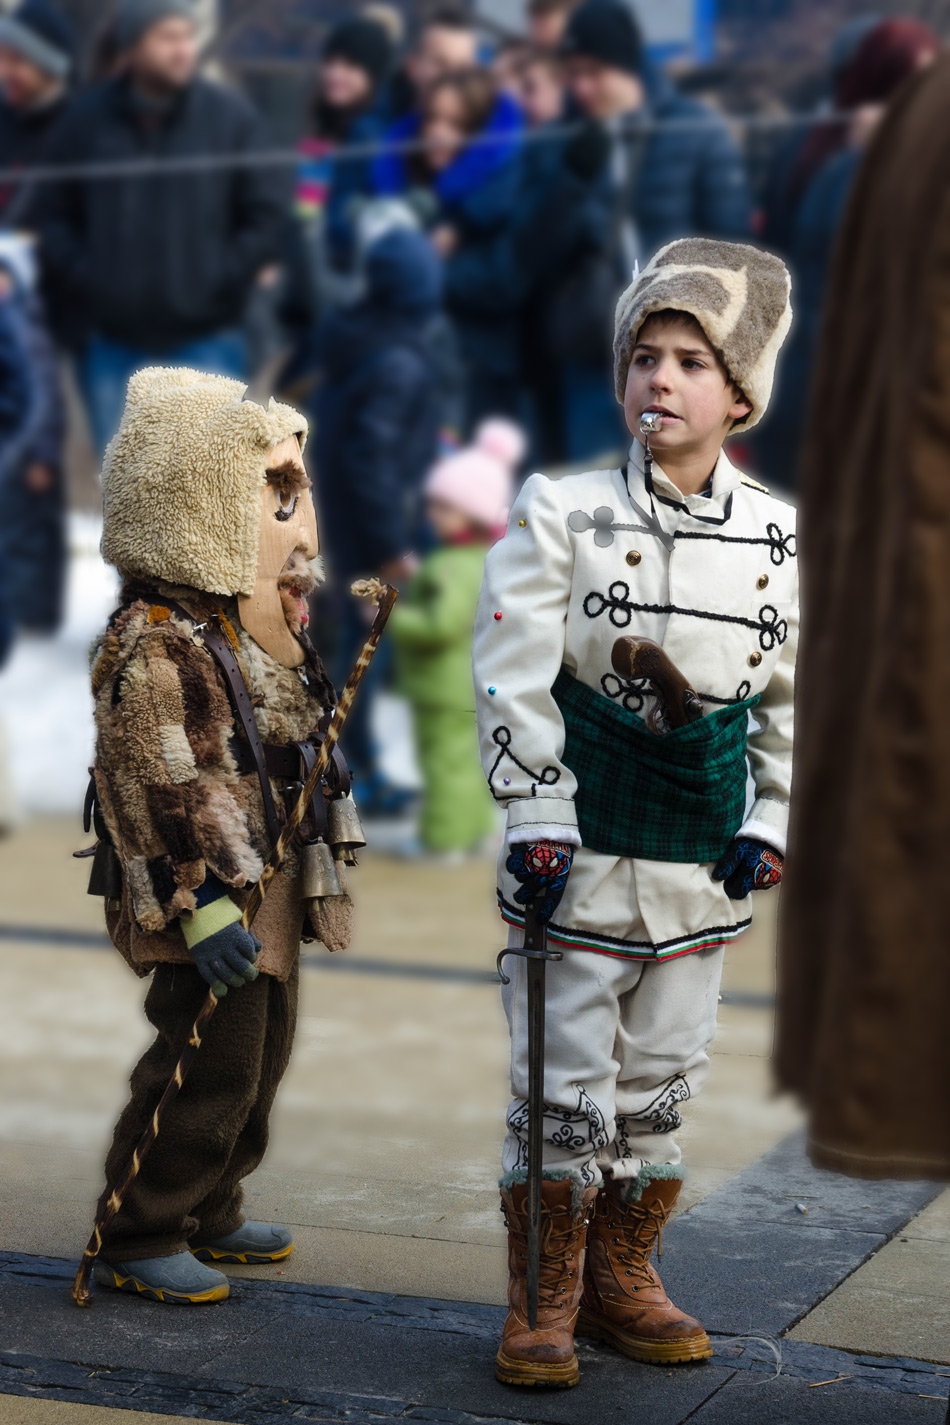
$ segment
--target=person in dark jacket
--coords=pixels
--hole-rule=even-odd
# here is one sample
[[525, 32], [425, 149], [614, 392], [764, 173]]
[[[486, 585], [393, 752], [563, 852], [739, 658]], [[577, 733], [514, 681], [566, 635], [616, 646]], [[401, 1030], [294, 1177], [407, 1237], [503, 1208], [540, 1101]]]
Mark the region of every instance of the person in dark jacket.
[[683, 96], [648, 62], [634, 16], [619, 0], [585, 0], [570, 16], [562, 44], [570, 96], [587, 122], [551, 155], [538, 155], [545, 171], [525, 186], [517, 219], [519, 266], [532, 273], [534, 292], [546, 292], [550, 323], [547, 343], [562, 361], [568, 457], [581, 461], [628, 443], [620, 413], [612, 397], [608, 371], [612, 307], [638, 261], [641, 268], [661, 246], [682, 235], [708, 235], [741, 240], [750, 232], [751, 202], [743, 160], [723, 121], [700, 103]]
[[58, 356], [46, 325], [36, 285], [35, 265], [30, 247], [18, 234], [0, 234], [0, 302], [8, 372], [4, 381], [7, 405], [17, 408], [8, 415], [1, 459], [3, 492], [0, 543], [5, 551], [8, 605], [18, 628], [45, 636], [58, 630], [64, 611], [67, 560], [66, 539], [66, 503], [63, 472], [65, 421]]
[[437, 79], [426, 92], [421, 114], [404, 120], [389, 133], [395, 142], [420, 138], [426, 147], [411, 156], [395, 148], [380, 155], [375, 165], [375, 186], [379, 195], [399, 195], [423, 188], [435, 202], [430, 237], [444, 263], [445, 305], [457, 331], [460, 350], [468, 369], [468, 429], [490, 414], [518, 415], [518, 306], [522, 280], [511, 242], [511, 223], [519, 188], [523, 116], [514, 101], [498, 89], [490, 72], [473, 68]]
[[[319, 64], [309, 132], [301, 141], [295, 205], [298, 224], [296, 231], [305, 253], [305, 299], [309, 299], [308, 320], [313, 321], [333, 299], [337, 288], [351, 276], [354, 257], [354, 205], [372, 193], [371, 156], [364, 150], [381, 136], [386, 126], [386, 86], [395, 58], [392, 42], [383, 27], [374, 20], [359, 17], [344, 20], [329, 33]], [[349, 157], [348, 146], [357, 151]]]
[[[314, 412], [316, 481], [323, 547], [330, 553], [328, 611], [338, 626], [339, 647], [333, 678], [341, 685], [367, 633], [359, 605], [348, 593], [352, 579], [376, 573], [393, 584], [405, 583], [414, 572], [420, 545], [420, 487], [436, 456], [443, 415], [436, 353], [445, 346], [441, 267], [430, 242], [422, 233], [401, 227], [381, 237], [366, 253], [365, 295], [358, 304], [332, 312], [322, 334], [324, 373]], [[398, 802], [377, 769], [370, 725], [371, 690], [363, 690], [343, 734], [346, 754], [356, 776], [355, 793], [364, 811], [394, 811]], [[377, 685], [383, 665], [376, 659], [369, 678]]]
[[209, 157], [209, 165], [193, 172], [134, 172], [105, 181], [80, 177], [49, 186], [41, 208], [43, 251], [48, 277], [80, 309], [87, 333], [80, 359], [83, 388], [96, 440], [101, 450], [117, 428], [129, 376], [147, 364], [182, 365], [240, 378], [246, 374], [241, 320], [256, 275], [279, 256], [285, 217], [279, 178], [261, 166], [213, 165], [217, 156], [227, 161], [260, 148], [258, 117], [244, 99], [196, 75], [199, 53], [197, 25], [189, 0], [121, 0], [116, 19], [117, 41], [126, 58], [122, 74], [83, 93], [69, 106], [50, 148], [51, 162], [76, 164]]
[[787, 252], [796, 292], [796, 321], [780, 372], [769, 421], [751, 439], [756, 464], [768, 472], [769, 482], [787, 491], [795, 491], [813, 373], [824, 314], [827, 283], [839, 230], [866, 148], [893, 99], [914, 75], [934, 62], [942, 46], [934, 30], [914, 19], [898, 18], [881, 21], [868, 30], [838, 81], [838, 96], [849, 117], [817, 128], [799, 158], [807, 178], [789, 222]]
[[[60, 118], [67, 101], [68, 84], [73, 63], [75, 40], [72, 24], [52, 0], [23, 0], [12, 12], [0, 17], [0, 169], [25, 170], [44, 162], [51, 133]], [[0, 225], [29, 229], [35, 220], [36, 186], [28, 181], [8, 181], [0, 186]]]

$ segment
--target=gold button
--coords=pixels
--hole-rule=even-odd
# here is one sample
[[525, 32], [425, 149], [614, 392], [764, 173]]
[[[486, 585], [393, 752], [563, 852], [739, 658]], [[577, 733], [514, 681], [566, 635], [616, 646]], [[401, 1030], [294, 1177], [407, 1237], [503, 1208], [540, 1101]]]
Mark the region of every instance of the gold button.
[[767, 588], [769, 583], [769, 579], [768, 575], [761, 575], [757, 581], [757, 587], [759, 590], [763, 590]]
[[642, 559], [642, 556], [640, 552], [636, 550], [631, 550], [626, 556], [626, 563], [631, 566], [638, 566]]
[[749, 657], [748, 662], [750, 666], [754, 668], [759, 666], [762, 662], [762, 654], [759, 652], [753, 652]]

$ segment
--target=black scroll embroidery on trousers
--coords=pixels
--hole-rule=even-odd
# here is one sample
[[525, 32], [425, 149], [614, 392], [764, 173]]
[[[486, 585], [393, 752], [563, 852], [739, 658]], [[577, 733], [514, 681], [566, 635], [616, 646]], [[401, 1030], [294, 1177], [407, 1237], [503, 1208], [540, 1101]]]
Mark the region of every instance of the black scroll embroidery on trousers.
[[652, 1132], [656, 1134], [672, 1132], [680, 1128], [682, 1124], [682, 1116], [676, 1107], [677, 1103], [685, 1103], [691, 1096], [689, 1087], [684, 1077], [680, 1073], [669, 1080], [657, 1097], [640, 1113], [636, 1117], [641, 1121], [650, 1123]]
[[[590, 1159], [608, 1145], [609, 1139], [606, 1121], [601, 1111], [580, 1083], [573, 1086], [577, 1092], [577, 1107], [572, 1111], [544, 1102], [544, 1142], [572, 1153], [587, 1153], [589, 1162], [578, 1166], [584, 1175], [589, 1169]], [[518, 1168], [527, 1168], [528, 1140], [528, 1107], [526, 1099], [517, 1099], [510, 1106], [507, 1117], [508, 1128], [518, 1141]], [[591, 1172], [590, 1182], [584, 1181], [589, 1186], [595, 1178]]]
[[559, 769], [553, 766], [547, 766], [538, 774], [519, 760], [511, 750], [512, 733], [508, 727], [501, 725], [492, 732], [492, 740], [500, 749], [488, 776], [488, 785], [495, 800], [506, 800], [511, 794], [506, 791], [498, 793], [495, 788], [494, 781], [501, 765], [505, 759], [509, 760], [531, 780], [531, 797], [535, 796], [538, 785], [553, 786], [560, 780], [561, 773]]
[[607, 612], [610, 623], [620, 630], [630, 626], [633, 614], [639, 612], [663, 615], [671, 614], [746, 627], [758, 633], [759, 647], [767, 652], [785, 643], [788, 635], [787, 622], [779, 618], [777, 609], [771, 605], [765, 605], [760, 609], [758, 620], [751, 620], [736, 615], [718, 614], [708, 611], [684, 608], [672, 605], [643, 604], [631, 601], [629, 585], [624, 581], [616, 581], [610, 585], [606, 595], [594, 590], [586, 596], [583, 603], [584, 613], [593, 620]]
[[784, 564], [786, 558], [793, 559], [797, 557], [797, 538], [795, 532], [785, 535], [777, 524], [770, 522], [766, 527], [766, 537], [742, 537], [696, 531], [675, 531], [675, 539], [708, 540], [754, 546], [763, 546], [769, 548], [770, 560], [774, 566], [779, 567]]

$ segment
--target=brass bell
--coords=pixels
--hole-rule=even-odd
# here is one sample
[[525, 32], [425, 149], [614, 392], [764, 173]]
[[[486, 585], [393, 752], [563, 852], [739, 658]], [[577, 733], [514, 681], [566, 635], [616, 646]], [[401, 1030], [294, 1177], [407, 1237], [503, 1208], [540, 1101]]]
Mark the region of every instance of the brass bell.
[[351, 797], [337, 797], [329, 802], [327, 806], [328, 826], [327, 839], [333, 849], [334, 855], [339, 859], [344, 859], [367, 844], [355, 803]]
[[96, 845], [87, 893], [92, 896], [102, 897], [109, 900], [121, 900], [123, 888], [122, 869], [121, 863], [112, 843], [107, 840], [100, 840]]
[[307, 843], [302, 851], [302, 878], [301, 893], [304, 900], [343, 894], [330, 845], [323, 841]]

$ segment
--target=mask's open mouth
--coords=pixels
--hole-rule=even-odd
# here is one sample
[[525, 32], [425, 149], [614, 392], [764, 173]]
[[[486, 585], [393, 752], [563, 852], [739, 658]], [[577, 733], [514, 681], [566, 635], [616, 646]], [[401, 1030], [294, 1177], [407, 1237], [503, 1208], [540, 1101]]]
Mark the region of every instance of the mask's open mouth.
[[296, 634], [307, 628], [310, 620], [308, 600], [323, 578], [322, 562], [318, 559], [308, 561], [296, 550], [288, 560], [278, 580], [278, 589], [285, 618], [292, 632]]

